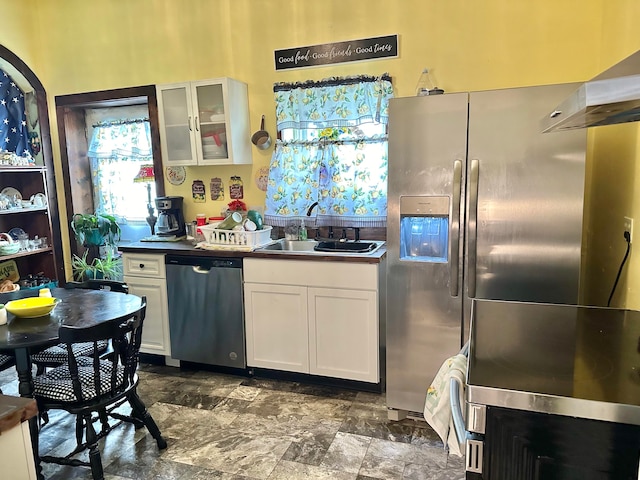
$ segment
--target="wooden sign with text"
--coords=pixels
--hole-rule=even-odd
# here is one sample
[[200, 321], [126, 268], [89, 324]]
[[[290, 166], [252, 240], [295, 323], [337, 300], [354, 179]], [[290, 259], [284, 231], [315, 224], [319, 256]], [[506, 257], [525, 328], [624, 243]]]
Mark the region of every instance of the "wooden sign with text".
[[300, 47], [274, 51], [275, 70], [283, 70], [348, 62], [398, 57], [398, 35], [393, 35], [326, 44]]

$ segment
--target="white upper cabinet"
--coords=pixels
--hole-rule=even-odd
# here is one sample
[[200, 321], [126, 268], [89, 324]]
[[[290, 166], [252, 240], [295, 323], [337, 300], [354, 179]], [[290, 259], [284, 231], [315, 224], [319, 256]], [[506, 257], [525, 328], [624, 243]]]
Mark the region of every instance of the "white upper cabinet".
[[229, 78], [213, 79], [171, 84], [157, 85], [157, 92], [159, 116], [161, 130], [161, 146], [164, 166], [198, 165], [252, 164], [247, 86], [245, 83]]

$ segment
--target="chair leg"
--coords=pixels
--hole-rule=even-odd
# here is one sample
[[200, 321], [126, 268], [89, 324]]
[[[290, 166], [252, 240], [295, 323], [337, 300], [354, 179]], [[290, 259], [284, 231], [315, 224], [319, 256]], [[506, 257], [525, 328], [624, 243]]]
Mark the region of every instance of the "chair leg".
[[102, 432], [108, 432], [110, 429], [110, 427], [108, 419], [108, 415], [105, 408], [99, 410], [98, 414], [102, 425]]
[[84, 430], [83, 419], [79, 414], [77, 417], [76, 415], [76, 434], [77, 448], [79, 448], [82, 444]]
[[41, 411], [40, 414], [40, 420], [41, 420], [40, 424], [40, 428], [48, 424], [49, 420], [48, 412], [46, 411]]
[[87, 445], [89, 449], [89, 459], [93, 480], [104, 480], [104, 476], [100, 453], [98, 446], [98, 438], [92, 422], [91, 413], [87, 413], [82, 416], [86, 427], [86, 435]]
[[167, 442], [162, 436], [160, 431], [157, 425], [149, 413], [144, 404], [137, 394], [135, 390], [128, 396], [128, 400], [132, 408], [134, 416], [144, 422], [147, 429], [156, 441], [159, 449], [165, 449], [167, 446]]

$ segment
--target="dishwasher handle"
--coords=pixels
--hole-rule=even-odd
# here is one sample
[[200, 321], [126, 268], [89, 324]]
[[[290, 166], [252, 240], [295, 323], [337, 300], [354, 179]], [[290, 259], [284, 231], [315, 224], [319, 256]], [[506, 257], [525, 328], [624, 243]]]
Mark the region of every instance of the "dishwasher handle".
[[242, 258], [238, 257], [221, 257], [205, 256], [167, 255], [165, 258], [165, 265], [178, 265], [194, 267], [194, 272], [199, 273], [205, 273], [214, 268], [242, 268]]
[[194, 272], [198, 274], [208, 274], [210, 270], [210, 268], [205, 268], [202, 266], [192, 266], [193, 273]]

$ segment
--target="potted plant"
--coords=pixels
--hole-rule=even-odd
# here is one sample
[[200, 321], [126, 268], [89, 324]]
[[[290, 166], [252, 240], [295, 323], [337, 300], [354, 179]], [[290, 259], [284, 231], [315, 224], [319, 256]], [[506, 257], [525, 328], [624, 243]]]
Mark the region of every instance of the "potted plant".
[[74, 255], [72, 261], [73, 276], [75, 281], [81, 281], [92, 279], [119, 280], [122, 273], [122, 266], [121, 259], [113, 254], [110, 248], [104, 258], [94, 258], [91, 260], [87, 259], [88, 251], [85, 251], [82, 257]]
[[121, 233], [121, 229], [116, 220], [113, 216], [106, 214], [82, 214], [78, 213], [73, 215], [71, 223], [71, 227], [78, 241], [85, 247], [99, 247], [105, 245], [116, 245], [120, 238]]

